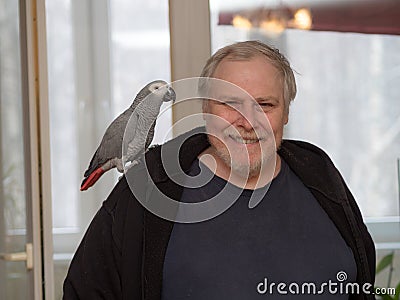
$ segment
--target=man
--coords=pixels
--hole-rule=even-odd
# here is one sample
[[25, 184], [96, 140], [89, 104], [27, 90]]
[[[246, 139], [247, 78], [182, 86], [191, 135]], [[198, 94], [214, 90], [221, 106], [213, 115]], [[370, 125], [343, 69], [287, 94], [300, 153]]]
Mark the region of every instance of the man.
[[[249, 41], [234, 44], [221, 49], [210, 58], [202, 72], [202, 76], [229, 83], [248, 95], [227, 93], [227, 89], [213, 89], [203, 106], [207, 135], [196, 129], [146, 153], [145, 162], [136, 166], [120, 181], [95, 217], [76, 253], [64, 284], [64, 299], [256, 299], [265, 297], [269, 299], [374, 299], [373, 295], [363, 292], [362, 286], [374, 283], [375, 257], [374, 246], [355, 201], [340, 175], [324, 152], [315, 146], [303, 142], [282, 140], [283, 128], [288, 121], [289, 104], [296, 94], [295, 80], [288, 61], [275, 49], [256, 41]], [[143, 199], [157, 203], [158, 193], [151, 190], [156, 190], [168, 198], [181, 201], [182, 205], [206, 201], [217, 196], [215, 204], [235, 198], [235, 202], [223, 213], [202, 222], [187, 224], [166, 220], [145, 209]], [[170, 155], [179, 153], [179, 163], [184, 173], [176, 172], [171, 176], [162, 165], [161, 152], [168, 148]], [[184, 187], [174, 179], [192, 175], [200, 181], [203, 175], [211, 179], [196, 188]], [[360, 293], [353, 293], [342, 286], [347, 282], [358, 284]], [[254, 194], [258, 197], [256, 203], [250, 204]], [[148, 189], [149, 183], [155, 184], [155, 189]], [[180, 205], [175, 215], [180, 216]]]

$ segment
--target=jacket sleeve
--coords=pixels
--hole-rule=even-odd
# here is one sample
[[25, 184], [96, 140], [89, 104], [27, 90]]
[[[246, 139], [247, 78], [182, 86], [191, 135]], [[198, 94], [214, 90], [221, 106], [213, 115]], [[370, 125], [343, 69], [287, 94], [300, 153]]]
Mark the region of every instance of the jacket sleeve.
[[352, 194], [342, 178], [342, 181], [345, 187], [346, 192], [348, 200], [349, 200], [350, 206], [355, 216], [355, 218], [359, 227], [366, 250], [371, 281], [372, 285], [375, 281], [376, 265], [376, 257], [375, 246], [371, 236], [363, 220], [362, 215], [358, 206]]
[[63, 287], [64, 293], [63, 299], [67, 300], [78, 299], [122, 299], [121, 294], [119, 270], [120, 259], [119, 250], [113, 241], [111, 229], [112, 218], [103, 206], [95, 216], [77, 250], [72, 261]]
[[125, 220], [126, 204], [127, 200], [123, 197], [119, 184], [103, 204], [93, 219], [82, 240], [78, 248], [70, 265], [68, 273], [63, 286], [63, 300], [82, 299], [122, 299], [121, 268], [122, 255], [121, 251], [121, 237]]

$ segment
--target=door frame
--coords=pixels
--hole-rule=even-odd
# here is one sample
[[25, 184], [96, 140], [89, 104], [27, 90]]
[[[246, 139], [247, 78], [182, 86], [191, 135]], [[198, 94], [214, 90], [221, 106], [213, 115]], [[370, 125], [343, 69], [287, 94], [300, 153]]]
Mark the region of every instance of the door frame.
[[27, 242], [33, 243], [33, 260], [32, 279], [34, 299], [52, 299], [54, 294], [52, 226], [51, 195], [50, 143], [49, 134], [49, 118], [46, 41], [45, 0], [19, 0], [20, 17], [21, 80], [22, 83], [24, 143], [26, 193], [27, 205]]

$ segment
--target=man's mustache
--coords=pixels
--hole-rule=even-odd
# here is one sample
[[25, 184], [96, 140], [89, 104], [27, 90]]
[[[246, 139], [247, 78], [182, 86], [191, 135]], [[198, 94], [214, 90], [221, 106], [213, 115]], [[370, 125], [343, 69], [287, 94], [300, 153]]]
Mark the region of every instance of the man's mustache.
[[246, 140], [262, 140], [268, 137], [268, 133], [264, 132], [257, 132], [253, 130], [249, 131], [244, 130], [244, 129], [232, 127], [227, 127], [223, 132], [224, 136], [229, 136]]

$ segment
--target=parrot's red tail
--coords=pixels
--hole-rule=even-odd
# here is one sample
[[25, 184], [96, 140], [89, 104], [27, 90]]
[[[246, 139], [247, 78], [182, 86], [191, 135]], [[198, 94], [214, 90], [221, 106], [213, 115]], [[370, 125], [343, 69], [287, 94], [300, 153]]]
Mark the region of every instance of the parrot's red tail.
[[95, 184], [97, 181], [105, 172], [100, 166], [98, 169], [97, 169], [93, 172], [86, 178], [83, 181], [81, 185], [80, 191], [84, 191], [86, 190]]

